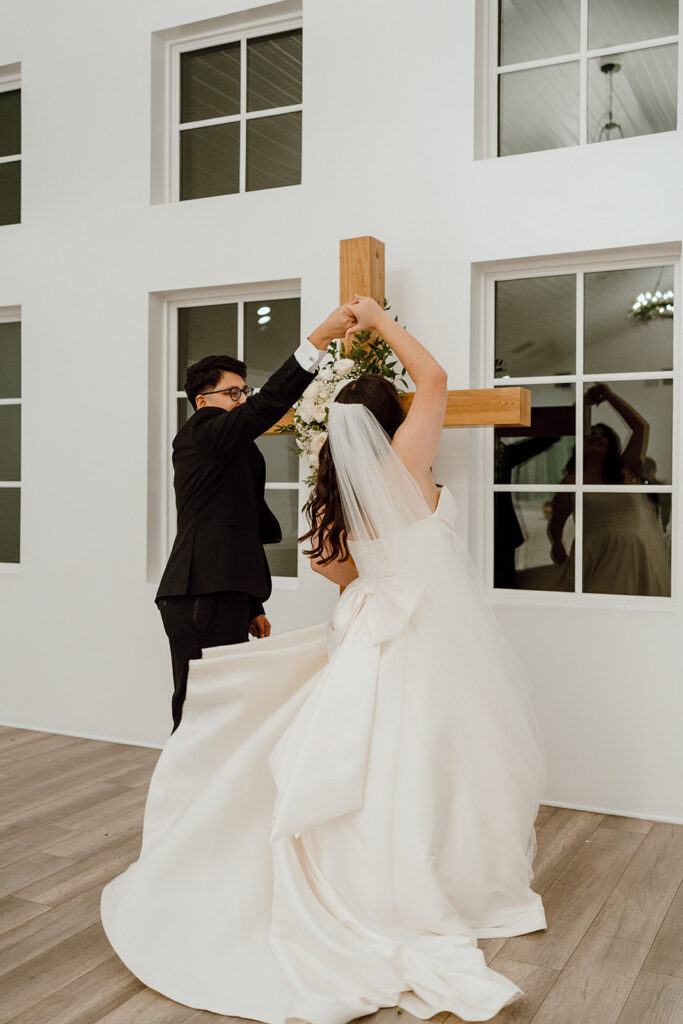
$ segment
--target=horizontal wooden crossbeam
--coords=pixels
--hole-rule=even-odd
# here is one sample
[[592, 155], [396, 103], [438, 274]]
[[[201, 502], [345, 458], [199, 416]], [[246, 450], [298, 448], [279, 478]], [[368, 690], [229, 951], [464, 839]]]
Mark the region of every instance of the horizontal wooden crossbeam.
[[[499, 388], [449, 391], [444, 427], [492, 426], [509, 427], [530, 426], [531, 406], [529, 390], [521, 387], [505, 387]], [[277, 433], [279, 426], [290, 426], [293, 422], [293, 410], [290, 410], [267, 434]], [[401, 403], [407, 412], [414, 398], [413, 393], [401, 397]]]

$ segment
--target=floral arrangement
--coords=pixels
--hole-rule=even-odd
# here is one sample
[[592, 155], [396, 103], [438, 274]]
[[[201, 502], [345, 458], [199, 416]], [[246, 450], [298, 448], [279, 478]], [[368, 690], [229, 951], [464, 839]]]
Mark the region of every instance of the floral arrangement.
[[[316, 481], [320, 451], [327, 437], [329, 407], [343, 387], [351, 381], [365, 374], [378, 374], [393, 382], [400, 394], [407, 391], [406, 370], [398, 362], [390, 346], [379, 336], [369, 345], [372, 331], [363, 330], [354, 334], [350, 345], [342, 353], [339, 341], [334, 341], [328, 348], [327, 358], [316, 377], [294, 406], [294, 424], [278, 428], [278, 433], [293, 433], [297, 452], [307, 460], [306, 485], [313, 486]], [[383, 305], [385, 311], [390, 308], [385, 299]]]

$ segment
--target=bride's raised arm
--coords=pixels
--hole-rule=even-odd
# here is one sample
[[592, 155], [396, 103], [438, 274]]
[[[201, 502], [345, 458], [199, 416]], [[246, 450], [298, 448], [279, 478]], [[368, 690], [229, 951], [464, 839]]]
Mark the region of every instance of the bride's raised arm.
[[347, 336], [361, 329], [370, 329], [380, 335], [393, 349], [415, 384], [415, 394], [406, 418], [394, 435], [392, 446], [406, 467], [428, 493], [435, 487], [431, 473], [431, 465], [438, 449], [446, 408], [448, 387], [447, 372], [423, 345], [396, 322], [371, 297], [357, 296], [347, 307], [357, 319], [357, 326], [348, 329]]

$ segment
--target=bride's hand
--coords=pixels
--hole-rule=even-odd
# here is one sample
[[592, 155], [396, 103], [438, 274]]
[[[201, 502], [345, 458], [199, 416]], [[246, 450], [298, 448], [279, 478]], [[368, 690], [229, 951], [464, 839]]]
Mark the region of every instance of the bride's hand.
[[343, 308], [347, 309], [355, 318], [358, 324], [353, 328], [349, 328], [346, 332], [346, 336], [361, 330], [376, 330], [380, 319], [384, 315], [384, 311], [375, 300], [367, 296], [361, 296], [356, 293], [355, 299], [348, 303]]
[[326, 319], [323, 326], [327, 334], [333, 339], [339, 339], [345, 337], [351, 331], [358, 330], [355, 316], [346, 304], [339, 307], [331, 312]]

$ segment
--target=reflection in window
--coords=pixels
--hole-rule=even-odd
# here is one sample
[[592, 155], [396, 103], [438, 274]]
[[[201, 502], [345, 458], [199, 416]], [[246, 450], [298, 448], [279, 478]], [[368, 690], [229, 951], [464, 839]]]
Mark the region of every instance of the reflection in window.
[[272, 372], [280, 366], [296, 349], [300, 342], [300, 298], [287, 299], [261, 300], [244, 303], [244, 358], [248, 367], [249, 383], [255, 387], [260, 387]]
[[575, 446], [576, 415], [575, 400], [575, 384], [540, 384], [526, 386], [531, 393], [531, 423], [529, 427], [496, 428], [494, 432], [495, 442], [494, 456], [495, 460], [494, 478], [496, 484], [536, 484], [545, 486], [562, 483], [568, 461]]
[[571, 62], [510, 72], [499, 77], [499, 156], [504, 156], [576, 145], [579, 141], [579, 63]]
[[[494, 433], [494, 587], [499, 588], [657, 597], [670, 597], [673, 441], [673, 383], [672, 362], [673, 267], [669, 265], [596, 271], [565, 276], [496, 282], [495, 384], [505, 388], [508, 375], [531, 391], [532, 416], [530, 427], [497, 428]], [[548, 350], [543, 318], [555, 324], [554, 360]], [[572, 318], [570, 297], [577, 294], [584, 311], [583, 325]], [[558, 316], [549, 304], [553, 288], [558, 300]], [[577, 582], [574, 567], [581, 555], [582, 570]], [[574, 533], [577, 514], [583, 526], [577, 538]]]
[[678, 0], [650, 0], [646, 3], [636, 4], [624, 4], [609, 0], [589, 0], [588, 9], [588, 43], [591, 48], [602, 48], [675, 35], [678, 30]]
[[576, 52], [580, 46], [580, 0], [504, 0], [500, 0], [499, 64], [509, 65]]
[[178, 309], [178, 389], [183, 390], [187, 366], [211, 355], [220, 354], [238, 358], [238, 303], [216, 303], [207, 305], [182, 307]]
[[[590, 374], [659, 371], [670, 371], [673, 367], [673, 266], [652, 267], [597, 272], [585, 274], [584, 323], [584, 372]], [[647, 316], [633, 309], [640, 295], [663, 300], [653, 315]]]
[[[611, 0], [589, 0], [585, 5], [573, 0], [501, 0], [499, 26], [498, 106], [498, 156], [502, 156], [676, 130], [677, 109], [677, 62], [678, 0], [648, 0], [647, 4], [619, 4]], [[581, 49], [581, 39], [588, 38], [588, 49]]]
[[495, 284], [495, 376], [499, 378], [540, 376], [576, 373], [576, 274], [499, 281]]
[[0, 564], [17, 564], [20, 560], [21, 452], [21, 322], [15, 320], [0, 320]]
[[184, 200], [301, 184], [302, 29], [297, 29], [183, 52], [180, 56], [180, 98], [179, 135], [180, 172], [179, 199]]
[[583, 497], [583, 589], [585, 593], [651, 596], [670, 596], [671, 590], [670, 552], [658, 513], [649, 495], [641, 493], [586, 493]]
[[678, 48], [675, 44], [592, 58], [588, 63], [588, 142], [592, 143], [676, 130], [676, 103]]
[[282, 541], [278, 544], [267, 544], [265, 548], [270, 569], [272, 576], [297, 577], [297, 547], [299, 498], [298, 489], [271, 489], [266, 490], [266, 500], [279, 522], [282, 530]]
[[[569, 520], [563, 536], [568, 549], [561, 549], [549, 532], [555, 503], [558, 496], [550, 492], [519, 492], [501, 491], [494, 494], [494, 587], [506, 589], [558, 591], [573, 590], [573, 518]], [[566, 498], [573, 500], [573, 495], [567, 493]]]
[[19, 223], [21, 219], [21, 90], [14, 88], [0, 90], [0, 159], [0, 225]]
[[673, 427], [672, 379], [615, 382], [586, 384], [584, 396], [584, 484], [642, 484], [643, 463], [646, 457], [656, 460], [659, 471], [668, 484], [671, 480]]

